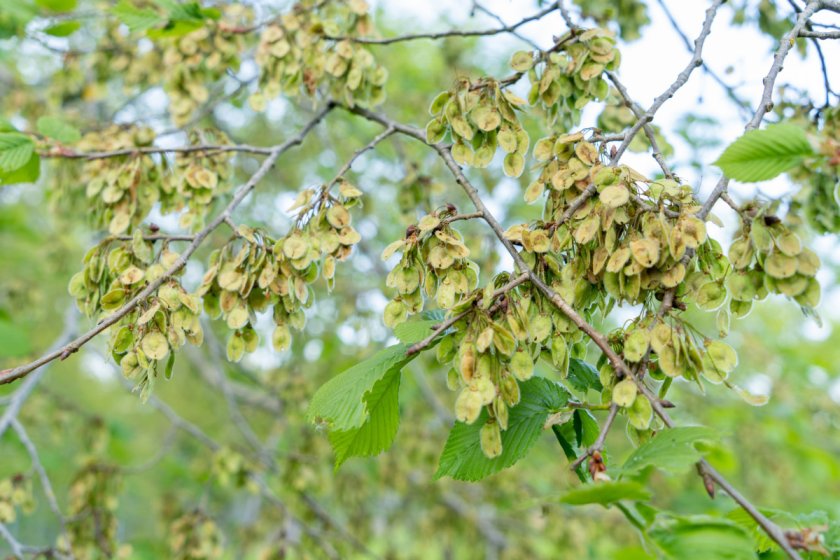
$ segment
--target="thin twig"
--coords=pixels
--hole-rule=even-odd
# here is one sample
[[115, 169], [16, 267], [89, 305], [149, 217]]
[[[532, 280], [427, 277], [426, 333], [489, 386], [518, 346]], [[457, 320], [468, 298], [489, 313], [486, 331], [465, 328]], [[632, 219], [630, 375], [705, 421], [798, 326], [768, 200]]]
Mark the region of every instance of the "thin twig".
[[10, 547], [12, 556], [20, 560], [24, 560], [24, 546], [19, 542], [2, 522], [0, 522], [0, 536], [7, 542]]
[[[760, 124], [764, 117], [773, 107], [772, 98], [775, 82], [783, 67], [784, 60], [795, 43], [795, 39], [811, 17], [824, 3], [817, 0], [811, 0], [799, 14], [795, 23], [791, 30], [782, 37], [778, 48], [774, 56], [774, 60], [768, 73], [763, 80], [764, 87], [760, 102], [752, 118], [745, 127], [745, 131], [756, 129]], [[705, 219], [719, 198], [725, 193], [730, 179], [723, 175], [696, 216], [701, 219]]]
[[59, 521], [61, 533], [66, 536], [66, 518], [62, 513], [50, 480], [44, 468], [35, 445], [18, 419], [16, 418], [12, 420], [12, 427], [15, 431], [20, 441], [29, 454], [32, 466], [38, 475], [45, 496], [49, 506]]
[[450, 37], [470, 37], [491, 36], [506, 33], [513, 33], [520, 27], [530, 22], [538, 20], [555, 10], [560, 2], [554, 2], [539, 12], [523, 19], [512, 25], [491, 29], [471, 31], [455, 30], [433, 33], [424, 33], [403, 35], [396, 37], [380, 39], [358, 37], [336, 36], [325, 36], [326, 39], [339, 41], [344, 40], [348, 40], [356, 43], [374, 45], [387, 45], [395, 43], [423, 39], [438, 39]]
[[[728, 84], [703, 61], [702, 66], [705, 72], [724, 90], [727, 95], [740, 110], [749, 111], [749, 103], [738, 96], [733, 87]], [[694, 51], [689, 37], [683, 31], [674, 17], [673, 14], [667, 6], [664, 0], [657, 0], [658, 3], [677, 34], [690, 52]]]
[[570, 464], [570, 469], [574, 471], [589, 457], [593, 455], [596, 451], [600, 452], [603, 448], [607, 436], [616, 418], [619, 411], [619, 406], [613, 403], [610, 406], [608, 415], [601, 427], [599, 434], [595, 442], [583, 453]]
[[707, 38], [711, 32], [711, 27], [718, 10], [724, 0], [714, 0], [707, 10], [701, 32], [695, 40], [692, 58], [668, 89], [662, 94], [656, 98], [648, 110], [626, 134], [625, 138], [613, 157], [614, 161], [620, 158], [640, 129], [651, 122], [659, 108], [677, 92], [688, 80], [694, 69], [702, 64], [702, 57], [703, 47]]
[[[472, 307], [442, 322], [424, 339], [410, 346], [406, 351], [406, 355], [413, 355], [423, 350], [427, 347], [443, 332], [457, 322], [472, 313], [475, 309]], [[512, 289], [528, 280], [528, 274], [521, 274], [494, 292], [491, 299], [495, 300]], [[484, 217], [483, 212], [479, 216]]]

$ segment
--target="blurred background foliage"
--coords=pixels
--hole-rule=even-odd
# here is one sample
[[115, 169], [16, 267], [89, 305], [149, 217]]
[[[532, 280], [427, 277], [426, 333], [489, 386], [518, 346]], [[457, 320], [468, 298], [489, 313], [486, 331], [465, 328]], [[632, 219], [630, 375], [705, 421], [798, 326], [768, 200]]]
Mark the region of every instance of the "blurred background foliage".
[[[379, 254], [418, 214], [450, 202], [469, 212], [469, 206], [432, 153], [410, 140], [394, 138], [358, 161], [350, 178], [365, 192], [363, 214], [355, 219], [363, 241], [351, 260], [338, 268], [336, 289], [330, 294], [321, 285], [305, 331], [282, 356], [271, 351], [266, 321], [260, 349], [237, 365], [223, 359], [223, 330], [210, 325], [202, 349], [186, 349], [177, 356], [173, 380], [161, 382], [147, 405], [129, 392], [100, 341], [50, 368], [20, 413], [65, 511], [81, 473], [92, 464], [113, 467], [115, 502], [101, 507], [116, 513], [116, 554], [137, 559], [170, 558], [174, 519], [197, 508], [214, 519], [222, 535], [224, 558], [317, 558], [334, 553], [339, 557], [432, 558], [646, 558], [631, 525], [615, 509], [564, 506], [554, 499], [577, 481], [555, 440], [547, 433], [525, 460], [477, 485], [431, 478], [451, 423], [453, 395], [445, 389], [445, 373], [429, 355], [410, 364], [400, 395], [401, 423], [395, 447], [376, 459], [353, 459], [335, 472], [328, 440], [304, 419], [309, 398], [323, 382], [387, 344], [389, 333], [381, 321], [385, 273]], [[708, 425], [725, 435], [709, 459], [758, 505], [804, 515], [818, 509], [840, 516], [840, 369], [840, 334], [828, 313], [820, 330], [788, 302], [770, 298], [733, 326], [731, 338], [741, 357], [734, 382], [771, 397], [764, 407], [750, 407], [720, 386], [710, 386], [706, 395], [679, 381], [672, 396], [681, 423]], [[37, 357], [59, 336], [72, 303], [66, 284], [95, 238], [86, 222], [83, 186], [53, 161], [46, 161], [39, 186], [3, 187], [0, 198], [0, 369]], [[55, 53], [30, 36], [14, 35], [0, 41], [0, 114], [26, 105], [29, 120], [57, 111], [92, 130], [115, 114], [118, 122], [144, 119], [162, 131], [167, 120], [160, 93], [123, 90], [118, 71], [93, 89], [80, 80], [73, 56]], [[429, 100], [461, 75], [505, 75], [508, 55], [486, 47], [492, 40], [456, 39], [404, 43], [376, 50], [377, 59], [390, 70], [384, 111], [396, 120], [423, 125]], [[283, 233], [292, 221], [284, 211], [299, 190], [328, 180], [354, 152], [380, 131], [374, 125], [335, 113], [292, 154], [286, 155], [236, 214], [236, 221]], [[247, 110], [247, 90], [228, 77], [219, 87], [236, 93], [205, 117], [206, 124], [222, 128], [234, 141], [271, 146], [297, 131], [311, 112], [306, 102], [277, 101], [262, 115]], [[33, 479], [34, 505], [7, 524], [22, 542], [50, 544], [60, 529], [23, 447], [10, 431], [0, 441], [0, 481], [22, 474]], [[724, 496], [710, 501], [694, 471], [678, 477], [651, 474], [655, 506], [686, 513], [730, 512], [734, 504]], [[677, 172], [691, 178], [717, 151], [713, 117], [693, 111], [672, 127], [681, 140], [676, 150]], [[529, 178], [505, 179], [497, 165], [471, 172], [506, 225], [534, 217], [519, 195]], [[68, 45], [81, 50], [96, 45], [102, 35], [101, 3], [80, 1], [77, 11], [88, 13]], [[468, 223], [462, 229], [485, 275], [500, 264], [499, 248], [481, 228]], [[386, 4], [375, 17], [383, 37], [413, 30], [412, 23]], [[621, 20], [622, 38], [648, 40], [647, 15]], [[622, 460], [632, 448], [622, 429], [612, 431], [608, 460]], [[198, 285], [209, 248], [187, 267], [186, 286]], [[263, 472], [271, 498], [240, 475], [243, 469]], [[237, 156], [237, 177], [246, 178], [256, 168], [253, 158]], [[493, 26], [492, 20], [479, 14], [474, 20], [438, 24]], [[837, 258], [822, 252], [829, 279], [837, 276]], [[713, 317], [697, 315], [696, 326], [713, 332]], [[166, 231], [175, 229], [173, 220], [159, 216], [155, 221]], [[207, 248], [223, 244], [227, 232], [215, 233]], [[536, 122], [525, 120], [533, 139], [542, 135]], [[266, 455], [254, 449], [250, 437], [266, 443]], [[0, 403], [17, 388], [0, 386]], [[251, 436], [242, 432], [246, 421], [253, 429]], [[522, 15], [537, 8], [527, 1]], [[10, 552], [0, 540], [0, 556]], [[762, 20], [771, 33], [779, 27]]]

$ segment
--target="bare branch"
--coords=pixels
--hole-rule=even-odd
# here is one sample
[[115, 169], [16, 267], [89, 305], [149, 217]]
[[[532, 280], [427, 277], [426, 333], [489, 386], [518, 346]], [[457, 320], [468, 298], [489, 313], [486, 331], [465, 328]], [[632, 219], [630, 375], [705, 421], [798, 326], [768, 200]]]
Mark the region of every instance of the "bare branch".
[[[764, 88], [759, 105], [752, 118], [745, 127], [745, 131], [756, 129], [760, 124], [764, 117], [773, 107], [772, 97], [775, 82], [783, 67], [784, 60], [795, 43], [795, 39], [805, 26], [809, 19], [820, 7], [826, 5], [818, 0], [811, 0], [799, 14], [793, 28], [782, 37], [778, 48], [774, 56], [774, 60], [768, 73], [763, 80]], [[701, 219], [705, 219], [719, 198], [725, 193], [730, 179], [723, 175], [697, 215]]]
[[613, 157], [613, 162], [619, 159], [640, 129], [653, 120], [654, 116], [661, 106], [675, 94], [688, 80], [693, 70], [702, 64], [702, 53], [704, 44], [711, 31], [711, 27], [718, 9], [725, 0], [714, 0], [711, 5], [706, 11], [706, 16], [700, 33], [694, 42], [693, 56], [686, 67], [680, 73], [668, 89], [662, 94], [656, 98], [648, 110], [626, 134], [625, 138]]
[[18, 419], [12, 419], [12, 427], [15, 431], [20, 441], [29, 454], [32, 465], [39, 477], [40, 482], [50, 508], [58, 519], [62, 533], [66, 535], [66, 519], [61, 511], [54, 491], [50, 480], [42, 464], [36, 447], [28, 435], [25, 429]]
[[821, 31], [807, 30], [803, 30], [799, 32], [799, 37], [812, 38], [820, 40], [840, 39], [840, 31]]
[[24, 560], [24, 546], [17, 540], [3, 523], [0, 523], [0, 536], [7, 542], [10, 547], [12, 556], [20, 560]]
[[546, 15], [557, 9], [559, 2], [554, 2], [539, 12], [523, 19], [512, 25], [491, 29], [472, 31], [455, 30], [433, 33], [410, 34], [397, 37], [378, 39], [358, 37], [332, 36], [327, 36], [324, 38], [337, 41], [346, 40], [362, 44], [377, 45], [386, 45], [401, 42], [422, 39], [438, 39], [450, 37], [470, 37], [491, 36], [506, 33], [513, 33], [520, 27], [530, 22], [540, 19]]
[[[727, 95], [740, 110], [749, 111], [749, 103], [745, 100], [740, 98], [733, 88], [729, 85], [703, 61], [702, 66], [705, 72], [724, 90]], [[674, 30], [684, 43], [689, 52], [694, 51], [690, 40], [681, 28], [670, 10], [667, 6], [664, 0], [656, 0], [662, 9]]]

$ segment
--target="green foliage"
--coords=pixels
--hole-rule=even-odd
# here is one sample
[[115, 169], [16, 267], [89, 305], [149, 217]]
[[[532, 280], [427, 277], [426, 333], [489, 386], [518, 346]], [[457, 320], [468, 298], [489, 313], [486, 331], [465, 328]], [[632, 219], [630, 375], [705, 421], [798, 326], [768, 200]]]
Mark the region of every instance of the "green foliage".
[[571, 505], [579, 505], [594, 504], [607, 505], [624, 500], [635, 501], [648, 501], [652, 495], [641, 483], [629, 480], [622, 480], [586, 484], [565, 493], [560, 498], [560, 502]]
[[38, 132], [46, 136], [65, 144], [70, 144], [76, 142], [81, 139], [81, 134], [79, 130], [65, 121], [57, 117], [44, 116], [38, 119], [37, 124]]
[[488, 458], [481, 448], [478, 435], [487, 418], [487, 413], [483, 411], [477, 422], [470, 424], [456, 422], [450, 433], [440, 458], [440, 462], [435, 477], [449, 476], [457, 480], [474, 481], [480, 480], [511, 466], [528, 454], [542, 432], [545, 421], [549, 414], [564, 406], [570, 395], [558, 384], [543, 378], [535, 377], [521, 384], [521, 401], [511, 410], [507, 429], [501, 434], [502, 450], [500, 455], [494, 458]]
[[799, 165], [805, 157], [813, 155], [814, 151], [803, 129], [792, 124], [774, 124], [762, 130], [750, 130], [727, 147], [715, 163], [729, 177], [744, 182], [756, 182], [771, 179]]
[[[370, 419], [369, 400], [377, 383], [394, 373], [397, 373], [416, 356], [405, 356], [408, 345], [398, 344], [379, 351], [374, 355], [336, 376], [320, 388], [313, 397], [308, 409], [307, 415], [311, 422], [325, 423], [330, 430], [346, 431], [360, 428]], [[384, 391], [387, 385], [380, 385], [379, 391]]]
[[715, 441], [719, 438], [719, 434], [711, 429], [703, 427], [679, 427], [661, 431], [648, 442], [638, 447], [625, 461], [619, 470], [623, 474], [634, 474], [647, 467], [652, 466], [668, 472], [681, 472], [688, 468], [700, 458], [700, 452], [696, 446], [702, 442]]
[[706, 560], [710, 559], [731, 560], [744, 560], [757, 558], [751, 538], [745, 531], [735, 524], [719, 519], [699, 516], [678, 519], [660, 524], [649, 531], [648, 535], [662, 557], [671, 560]]
[[[567, 7], [575, 25], [543, 34], [557, 7], [538, 0], [542, 13], [495, 33], [462, 31], [496, 25], [481, 5], [462, 30], [432, 39], [387, 2], [372, 11], [364, 0], [303, 0], [293, 5], [163, 0], [122, 0], [104, 8], [92, 0], [24, 0], [0, 9], [0, 113], [0, 379], [55, 347], [63, 311], [74, 302], [85, 316], [61, 340], [88, 332], [81, 345], [61, 349], [33, 384], [0, 385], [0, 519], [20, 542], [49, 556], [85, 558], [478, 557], [525, 558], [750, 558], [781, 554], [751, 517], [707, 496], [689, 467], [703, 456], [759, 506], [772, 518], [809, 557], [840, 555], [837, 495], [840, 466], [832, 449], [835, 375], [840, 349], [829, 314], [819, 339], [796, 335], [804, 317], [816, 317], [824, 280], [834, 278], [836, 263], [810, 248], [814, 234], [840, 231], [837, 189], [840, 112], [788, 87], [773, 97], [778, 124], [735, 141], [718, 162], [734, 178], [785, 170], [799, 191], [774, 201], [733, 192], [739, 219], [725, 223], [701, 210], [707, 185], [683, 182], [687, 165], [708, 180], [709, 150], [725, 141], [712, 117], [688, 115], [677, 124], [683, 142], [670, 144], [671, 125], [660, 118], [641, 127], [619, 80], [635, 91], [637, 77], [619, 69], [625, 40], [656, 41], [660, 28], [648, 28], [649, 1], [576, 0]], [[777, 37], [790, 30], [790, 17], [768, 0], [755, 10], [758, 27]], [[618, 161], [623, 148], [647, 154], [658, 143], [656, 158]], [[38, 461], [56, 489], [56, 508]], [[729, 446], [708, 446], [726, 432]], [[570, 506], [598, 503], [581, 515]], [[733, 0], [737, 18], [750, 6]], [[4, 185], [41, 180], [31, 188]]]

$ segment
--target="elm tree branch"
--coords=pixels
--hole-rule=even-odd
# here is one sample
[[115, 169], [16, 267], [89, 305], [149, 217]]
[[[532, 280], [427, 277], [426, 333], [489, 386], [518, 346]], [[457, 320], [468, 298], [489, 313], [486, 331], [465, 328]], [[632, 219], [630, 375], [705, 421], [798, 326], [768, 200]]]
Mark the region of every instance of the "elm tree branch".
[[[727, 95], [740, 110], [749, 111], [749, 103], [745, 100], [740, 98], [733, 87], [728, 84], [703, 61], [702, 66], [705, 72], [725, 91]], [[667, 6], [664, 0], [656, 0], [659, 4], [674, 30], [691, 53], [693, 48], [690, 40], [681, 28], [670, 10]]]
[[[639, 389], [650, 402], [654, 411], [668, 427], [676, 426], [662, 403], [612, 348], [606, 338], [583, 318], [580, 314], [550, 287], [544, 281], [534, 270], [529, 267], [512, 243], [505, 237], [503, 228], [486, 206], [475, 188], [470, 182], [452, 156], [449, 147], [443, 144], [427, 144], [424, 132], [416, 128], [398, 123], [380, 114], [356, 107], [349, 110], [363, 117], [416, 139], [428, 145], [437, 152], [453, 175], [456, 181], [474, 205], [485, 221], [511, 256], [517, 268], [526, 274], [531, 282], [548, 300], [593, 341], [607, 358], [618, 375], [633, 379]], [[802, 560], [797, 552], [793, 550], [779, 527], [767, 518], [714, 469], [705, 469], [708, 464], [702, 459], [700, 464], [711, 478], [733, 498], [767, 533], [793, 560]]]
[[[776, 80], [783, 67], [784, 61], [794, 44], [795, 40], [807, 23], [809, 19], [821, 6], [825, 6], [825, 1], [811, 0], [798, 15], [796, 22], [790, 31], [783, 36], [774, 56], [774, 60], [768, 73], [763, 80], [764, 87], [760, 102], [752, 118], [745, 127], [745, 131], [757, 129], [766, 114], [773, 108], [772, 96]], [[726, 191], [730, 180], [723, 175], [697, 215], [701, 219], [705, 219], [713, 207]]]
[[267, 174], [281, 155], [293, 147], [301, 144], [306, 136], [333, 108], [334, 104], [328, 104], [315, 115], [296, 136], [270, 149], [270, 153], [250, 179], [239, 187], [231, 201], [223, 211], [219, 214], [203, 229], [198, 233], [190, 244], [171, 267], [158, 279], [150, 283], [139, 293], [127, 303], [100, 322], [93, 328], [63, 347], [51, 352], [32, 362], [15, 368], [0, 371], [0, 385], [12, 382], [25, 376], [43, 365], [60, 358], [64, 359], [102, 332], [116, 323], [152, 294], [168, 279], [184, 267], [189, 259], [207, 237], [226, 220], [246, 197]]
[[473, 31], [453, 30], [441, 32], [412, 34], [404, 35], [396, 37], [379, 39], [371, 38], [336, 36], [327, 36], [324, 38], [337, 41], [344, 40], [348, 40], [356, 43], [374, 45], [387, 45], [395, 43], [423, 39], [440, 39], [450, 37], [472, 37], [491, 36], [506, 33], [515, 34], [517, 29], [530, 22], [538, 20], [557, 9], [559, 2], [553, 2], [539, 12], [525, 18], [514, 24], [497, 28]]

